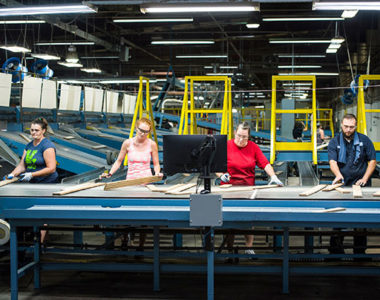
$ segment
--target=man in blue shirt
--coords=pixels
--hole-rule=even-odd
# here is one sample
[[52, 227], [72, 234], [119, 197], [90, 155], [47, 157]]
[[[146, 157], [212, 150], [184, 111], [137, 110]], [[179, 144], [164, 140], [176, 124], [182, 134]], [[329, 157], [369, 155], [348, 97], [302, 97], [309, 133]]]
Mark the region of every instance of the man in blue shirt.
[[[365, 135], [356, 132], [357, 120], [354, 114], [346, 114], [341, 121], [341, 127], [342, 131], [335, 137], [330, 142], [328, 146], [328, 157], [331, 170], [335, 176], [333, 183], [343, 182], [347, 186], [357, 185], [364, 186], [370, 186], [371, 182], [370, 178], [376, 167], [376, 153], [372, 141]], [[344, 236], [332, 236], [330, 242], [330, 253], [344, 253], [343, 246], [343, 240]], [[365, 253], [366, 245], [366, 236], [354, 236], [354, 253]]]

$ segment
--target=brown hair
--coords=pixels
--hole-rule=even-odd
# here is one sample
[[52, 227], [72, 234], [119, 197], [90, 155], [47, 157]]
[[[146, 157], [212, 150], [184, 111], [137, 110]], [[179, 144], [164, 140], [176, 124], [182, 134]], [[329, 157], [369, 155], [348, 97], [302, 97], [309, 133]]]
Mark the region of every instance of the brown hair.
[[46, 131], [45, 132], [44, 135], [46, 135], [48, 126], [48, 123], [46, 119], [42, 117], [41, 117], [34, 119], [31, 123], [31, 124], [35, 124], [40, 125], [41, 129]]
[[343, 122], [343, 119], [347, 119], [350, 120], [354, 119], [356, 124], [357, 124], [357, 119], [355, 115], [353, 114], [347, 114], [343, 116], [342, 120]]
[[137, 127], [142, 123], [144, 123], [147, 124], [150, 128], [151, 131], [153, 125], [151, 120], [148, 119], [144, 117], [140, 119], [136, 122], [136, 127]]
[[250, 138], [250, 132], [251, 128], [249, 123], [245, 121], [240, 123], [239, 123], [236, 129], [237, 131], [240, 127], [243, 130], [248, 130], [248, 135]]

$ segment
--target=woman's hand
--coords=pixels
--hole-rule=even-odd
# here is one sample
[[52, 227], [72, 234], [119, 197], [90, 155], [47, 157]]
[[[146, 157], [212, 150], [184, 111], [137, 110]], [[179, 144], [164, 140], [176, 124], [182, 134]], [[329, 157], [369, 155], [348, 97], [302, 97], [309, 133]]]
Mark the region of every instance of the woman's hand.
[[99, 177], [99, 179], [108, 178], [112, 177], [112, 174], [108, 172], [106, 172], [102, 173]]

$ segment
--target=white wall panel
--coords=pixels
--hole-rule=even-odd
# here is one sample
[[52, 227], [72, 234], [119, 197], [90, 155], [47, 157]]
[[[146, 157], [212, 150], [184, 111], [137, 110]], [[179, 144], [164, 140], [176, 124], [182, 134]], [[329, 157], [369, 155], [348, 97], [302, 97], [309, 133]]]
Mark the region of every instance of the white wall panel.
[[10, 103], [11, 83], [12, 75], [10, 74], [0, 73], [0, 106], [9, 107]]
[[56, 82], [51, 80], [43, 80], [42, 83], [42, 89], [41, 104], [41, 108], [46, 109], [56, 109], [57, 107], [57, 97]]
[[41, 92], [42, 78], [25, 77], [23, 82], [22, 103], [22, 107], [31, 108], [40, 108]]
[[70, 86], [72, 85], [61, 84], [60, 89], [61, 90], [60, 95], [60, 99], [59, 108], [60, 110], [64, 110], [79, 111], [80, 107], [81, 90], [81, 86]]

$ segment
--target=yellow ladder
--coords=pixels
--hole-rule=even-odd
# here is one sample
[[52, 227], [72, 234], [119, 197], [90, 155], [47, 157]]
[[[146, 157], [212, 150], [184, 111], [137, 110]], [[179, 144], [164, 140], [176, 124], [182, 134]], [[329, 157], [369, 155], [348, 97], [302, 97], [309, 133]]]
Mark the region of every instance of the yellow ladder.
[[[360, 133], [367, 135], [366, 113], [380, 113], [380, 109], [365, 109], [364, 88], [364, 80], [380, 80], [380, 75], [360, 75], [358, 85], [358, 93], [357, 114], [357, 131]], [[380, 150], [380, 142], [373, 142], [376, 151]]]
[[[271, 127], [271, 135], [270, 158], [270, 163], [273, 164], [276, 159], [276, 152], [281, 151], [311, 151], [313, 164], [317, 164], [317, 150], [316, 127], [317, 120], [316, 107], [316, 77], [314, 76], [285, 75], [283, 76], [277, 75], [272, 77], [272, 94]], [[277, 109], [276, 104], [277, 81], [312, 81], [312, 109], [299, 109], [289, 110]], [[276, 114], [296, 114], [298, 113], [312, 114], [311, 138], [311, 142], [304, 142], [300, 143], [296, 142], [276, 142]]]
[[[190, 124], [190, 135], [197, 134], [197, 125], [196, 118], [197, 114], [218, 113], [222, 113], [222, 117], [220, 134], [227, 135], [228, 139], [232, 139], [233, 135], [232, 103], [231, 90], [231, 79], [227, 76], [185, 76], [185, 87], [179, 130], [179, 134], [189, 134], [189, 122]], [[195, 108], [194, 101], [194, 81], [220, 81], [224, 82], [224, 90], [223, 107], [220, 109], [203, 109]], [[190, 99], [190, 108], [189, 105], [189, 97]], [[190, 86], [190, 92], [189, 89], [189, 84]]]

